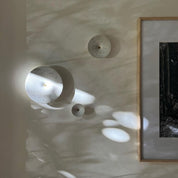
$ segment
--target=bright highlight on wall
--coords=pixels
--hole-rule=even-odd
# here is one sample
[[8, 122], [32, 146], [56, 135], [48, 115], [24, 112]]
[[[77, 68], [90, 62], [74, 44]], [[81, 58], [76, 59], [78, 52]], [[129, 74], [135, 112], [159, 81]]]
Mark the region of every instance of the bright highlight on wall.
[[118, 111], [120, 112], [114, 112], [112, 115], [119, 123], [120, 124], [125, 127], [127, 128], [134, 129], [136, 130], [138, 127], [138, 119], [136, 115], [134, 113], [130, 112], [124, 112]]
[[130, 139], [130, 137], [128, 133], [123, 130], [115, 128], [104, 128], [102, 131], [103, 135], [109, 139], [116, 142], [128, 142]]
[[88, 93], [78, 89], [75, 89], [75, 93], [73, 98], [72, 101], [72, 102], [77, 103], [81, 103], [79, 104], [86, 105], [91, 104], [95, 101], [95, 97], [92, 95]]

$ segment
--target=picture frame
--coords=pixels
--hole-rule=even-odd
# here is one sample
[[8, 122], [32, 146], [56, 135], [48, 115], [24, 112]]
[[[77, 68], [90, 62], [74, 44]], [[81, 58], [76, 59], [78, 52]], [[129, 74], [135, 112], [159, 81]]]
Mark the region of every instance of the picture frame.
[[[139, 114], [139, 130], [138, 134], [139, 140], [139, 160], [142, 162], [178, 162], [178, 126], [175, 122], [177, 117], [173, 111], [173, 98], [175, 101], [175, 96], [178, 97], [178, 89], [177, 91], [178, 84], [175, 88], [175, 82], [177, 85], [178, 79], [174, 77], [174, 71], [178, 72], [178, 58], [175, 56], [178, 56], [178, 50], [176, 50], [178, 45], [178, 17], [140, 17], [138, 20], [138, 82], [139, 94], [138, 98]], [[176, 61], [175, 68], [171, 60]], [[164, 64], [164, 60], [166, 60], [169, 62]], [[174, 57], [166, 57], [169, 55]], [[167, 69], [168, 66], [172, 69]], [[169, 49], [167, 51], [162, 49]], [[172, 63], [169, 65], [166, 64]], [[166, 75], [166, 79], [164, 78]], [[166, 108], [165, 110], [162, 108]], [[176, 100], [177, 103], [177, 97]]]

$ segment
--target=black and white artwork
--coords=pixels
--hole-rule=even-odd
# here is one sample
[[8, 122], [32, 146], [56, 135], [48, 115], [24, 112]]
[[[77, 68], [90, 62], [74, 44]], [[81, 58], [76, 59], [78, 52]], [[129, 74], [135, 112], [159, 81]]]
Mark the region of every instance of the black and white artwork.
[[178, 42], [162, 42], [159, 44], [160, 48], [160, 98], [160, 137], [178, 137]]

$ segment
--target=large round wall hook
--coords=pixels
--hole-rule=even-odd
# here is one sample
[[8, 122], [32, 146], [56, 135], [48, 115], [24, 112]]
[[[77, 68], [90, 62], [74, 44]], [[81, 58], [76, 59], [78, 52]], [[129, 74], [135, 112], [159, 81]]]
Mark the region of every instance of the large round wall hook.
[[28, 95], [30, 99], [39, 104], [46, 104], [52, 107], [58, 108], [70, 103], [73, 98], [75, 89], [74, 88], [74, 81], [71, 73], [65, 68], [61, 66], [39, 66], [32, 70], [28, 75], [25, 82], [25, 87], [27, 94]]

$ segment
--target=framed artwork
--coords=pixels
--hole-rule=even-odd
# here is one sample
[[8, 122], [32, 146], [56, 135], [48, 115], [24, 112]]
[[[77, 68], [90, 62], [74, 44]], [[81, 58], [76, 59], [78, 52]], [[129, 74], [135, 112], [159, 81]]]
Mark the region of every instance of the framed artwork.
[[138, 61], [139, 75], [139, 110], [140, 118], [139, 141], [139, 155], [140, 161], [146, 161], [150, 162], [154, 161], [161, 162], [178, 162], [178, 17], [145, 17], [139, 18], [138, 25]]

